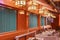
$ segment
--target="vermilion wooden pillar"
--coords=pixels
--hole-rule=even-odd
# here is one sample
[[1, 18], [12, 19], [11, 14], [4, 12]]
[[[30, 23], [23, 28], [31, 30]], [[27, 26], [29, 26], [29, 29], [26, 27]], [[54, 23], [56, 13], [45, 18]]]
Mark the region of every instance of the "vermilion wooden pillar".
[[26, 10], [26, 30], [29, 31], [29, 14]]
[[26, 27], [26, 15], [24, 11], [24, 14], [20, 14], [18, 11], [18, 17], [17, 22], [18, 20], [17, 24], [18, 24], [17, 30], [18, 28], [18, 31], [25, 31]]
[[41, 24], [40, 21], [40, 17], [42, 16], [38, 15], [38, 29], [40, 30], [41, 29], [40, 24]]

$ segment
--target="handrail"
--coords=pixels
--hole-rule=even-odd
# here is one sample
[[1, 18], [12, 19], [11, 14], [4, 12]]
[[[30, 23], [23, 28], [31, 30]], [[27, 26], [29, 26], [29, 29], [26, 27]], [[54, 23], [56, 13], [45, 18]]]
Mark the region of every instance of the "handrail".
[[15, 37], [16, 40], [20, 40], [18, 39], [20, 38], [27, 35], [37, 32], [35, 31], [31, 32], [25, 34], [19, 35]]

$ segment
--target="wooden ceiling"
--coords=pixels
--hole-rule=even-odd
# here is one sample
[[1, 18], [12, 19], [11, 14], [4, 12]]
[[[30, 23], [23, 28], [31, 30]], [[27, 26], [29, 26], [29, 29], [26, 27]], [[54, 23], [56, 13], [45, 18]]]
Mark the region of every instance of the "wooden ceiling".
[[[55, 7], [54, 8], [53, 6], [50, 1], [48, 0], [36, 0], [40, 2], [42, 6], [46, 6], [47, 9], [55, 11], [53, 10]], [[21, 7], [15, 5], [14, 1], [16, 0], [13, 1], [9, 0], [11, 1], [5, 0], [4, 0], [3, 4], [4, 4], [14, 7], [21, 9]], [[55, 2], [57, 6], [60, 7], [59, 3], [60, 5], [60, 1], [54, 1], [54, 4]], [[39, 3], [38, 7], [39, 9], [39, 5], [40, 5]], [[23, 10], [25, 7], [24, 5]], [[26, 1], [28, 2], [29, 0]], [[52, 10], [52, 6], [53, 8]]]
[[56, 9], [60, 14], [60, 0], [44, 0], [47, 4], [53, 7], [53, 9]]
[[55, 2], [59, 2], [60, 0], [52, 0]]

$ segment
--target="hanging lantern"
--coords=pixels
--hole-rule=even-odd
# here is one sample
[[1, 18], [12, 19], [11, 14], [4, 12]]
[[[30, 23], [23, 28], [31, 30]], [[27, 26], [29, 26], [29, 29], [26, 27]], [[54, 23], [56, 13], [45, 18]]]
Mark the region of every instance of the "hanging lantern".
[[36, 1], [38, 0], [31, 0], [26, 3], [29, 5], [38, 5]]
[[49, 11], [47, 10], [45, 10], [44, 13], [46, 15], [48, 15]]
[[49, 12], [47, 16], [50, 17], [51, 15]]
[[36, 10], [37, 9], [36, 5], [32, 5], [28, 7], [28, 10]]
[[55, 17], [52, 13], [51, 16], [52, 18], [56, 18], [56, 15]]
[[25, 6], [26, 4], [26, 0], [16, 0], [15, 3], [17, 5], [21, 6]]
[[36, 2], [36, 0], [31, 0], [27, 2], [28, 4], [28, 10], [36, 10], [37, 9], [37, 5], [38, 5]]
[[39, 13], [42, 14], [43, 14], [46, 8], [43, 6], [43, 7], [39, 9]]
[[39, 9], [39, 13], [41, 14], [45, 12], [41, 9]]
[[57, 17], [53, 15], [52, 18], [56, 18]]
[[47, 10], [46, 9], [44, 13], [47, 17], [51, 17], [51, 12], [50, 12]]
[[25, 14], [24, 10], [19, 10], [19, 12], [18, 10], [19, 14]]

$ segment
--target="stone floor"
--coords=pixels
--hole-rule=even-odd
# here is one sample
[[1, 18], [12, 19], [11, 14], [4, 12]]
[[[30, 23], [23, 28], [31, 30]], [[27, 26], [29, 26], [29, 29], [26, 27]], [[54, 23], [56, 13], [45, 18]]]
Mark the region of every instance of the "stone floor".
[[60, 32], [59, 31], [51, 30], [47, 30], [45, 31], [44, 31], [41, 33], [35, 35], [35, 37], [32, 37], [27, 40], [60, 40]]

